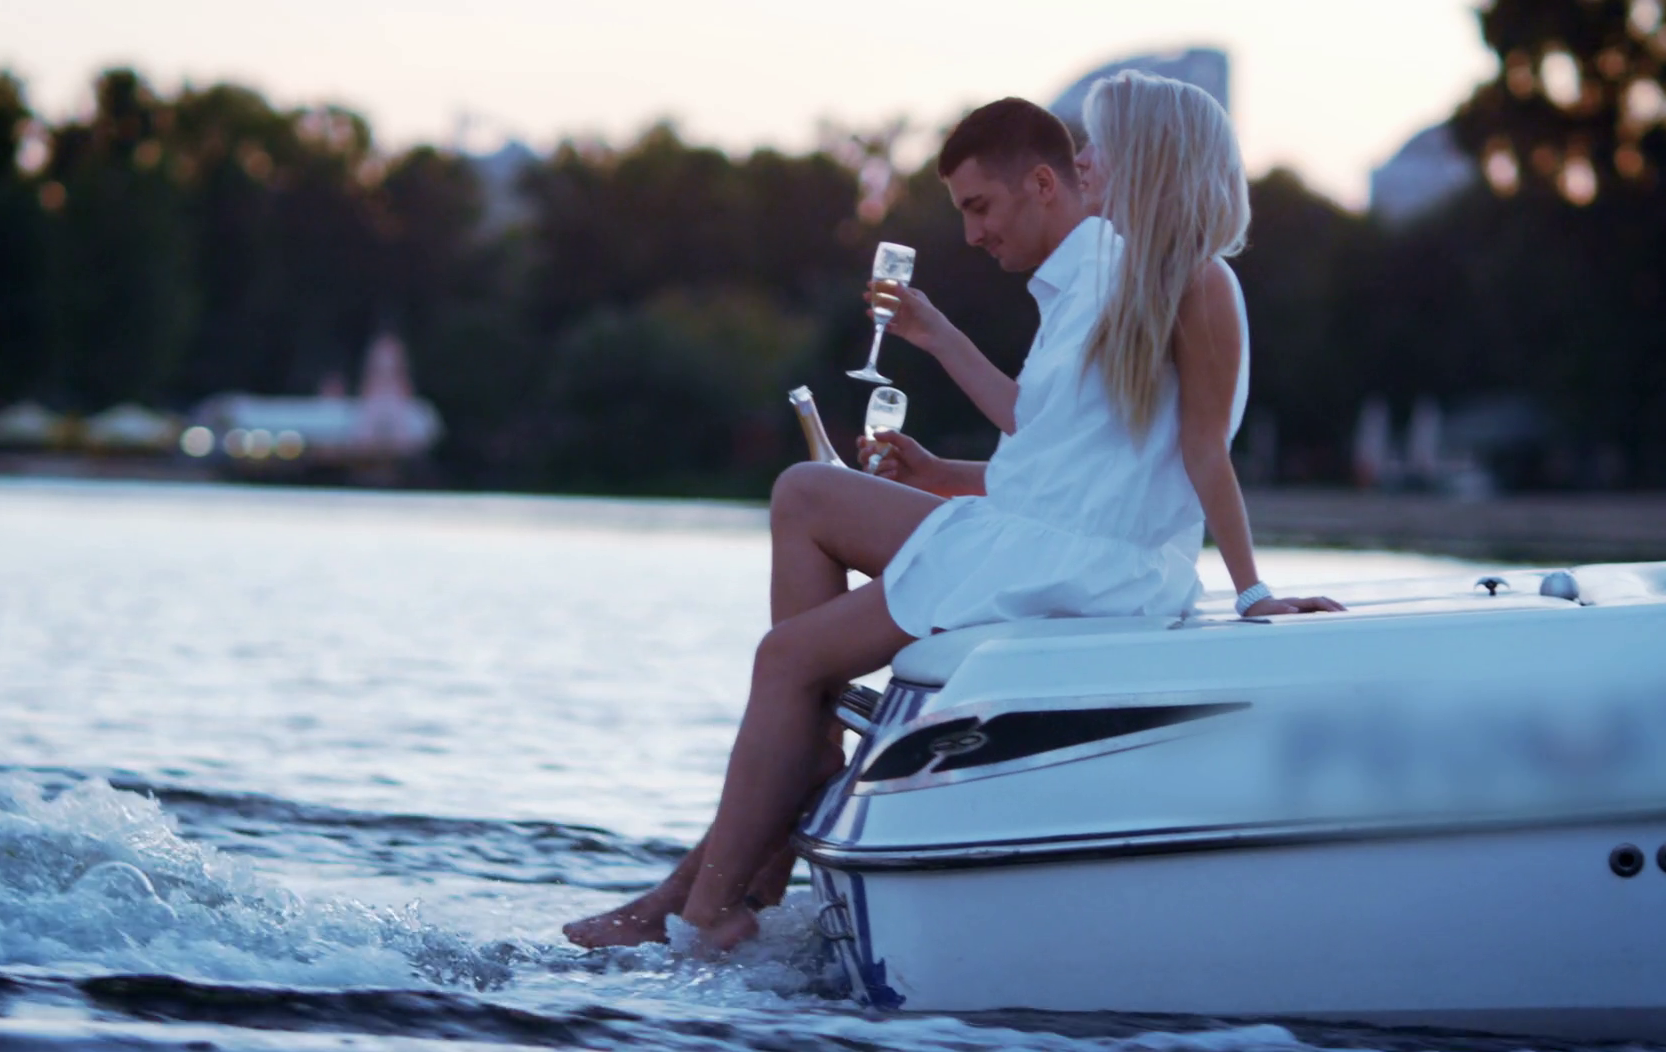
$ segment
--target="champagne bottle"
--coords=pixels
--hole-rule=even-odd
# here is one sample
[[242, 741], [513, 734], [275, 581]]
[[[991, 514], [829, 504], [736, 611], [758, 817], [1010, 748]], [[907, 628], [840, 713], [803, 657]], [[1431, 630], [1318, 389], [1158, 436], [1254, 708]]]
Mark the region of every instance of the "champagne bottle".
[[809, 388], [804, 385], [789, 391], [789, 400], [798, 417], [808, 445], [811, 459], [820, 462], [843, 467], [848, 467], [838, 455], [828, 437]]

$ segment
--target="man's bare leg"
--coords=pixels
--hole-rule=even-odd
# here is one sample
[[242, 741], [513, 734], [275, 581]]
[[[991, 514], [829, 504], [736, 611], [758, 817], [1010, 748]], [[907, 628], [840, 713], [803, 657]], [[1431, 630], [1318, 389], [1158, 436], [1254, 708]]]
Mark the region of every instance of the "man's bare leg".
[[[564, 925], [563, 934], [574, 944], [590, 949], [666, 941], [666, 917], [681, 912], [703, 861], [708, 837], [702, 837], [660, 884], [616, 909]], [[747, 898], [768, 905], [778, 905], [784, 896], [797, 857], [790, 847], [783, 844], [774, 857], [758, 873], [747, 890]], [[843, 766], [843, 753], [830, 744], [829, 751], [824, 753], [816, 784], [820, 785], [836, 775]]]
[[648, 942], [662, 942], [666, 940], [665, 918], [681, 909], [703, 860], [706, 842], [704, 836], [679, 862], [670, 874], [659, 884], [642, 895], [612, 910], [563, 925], [563, 933], [573, 944], [589, 949], [616, 946], [633, 946]]
[[755, 660], [751, 695], [730, 760], [717, 816], [708, 836], [702, 863], [682, 913], [712, 948], [727, 949], [755, 934], [757, 921], [743, 901], [751, 881], [785, 841], [799, 812], [798, 805], [810, 787], [805, 773], [818, 749], [828, 685], [871, 672], [913, 638], [896, 625], [885, 606], [882, 582], [874, 582], [780, 623], [765, 636]]
[[[771, 500], [772, 569], [770, 598], [772, 626], [847, 593], [847, 567], [876, 578], [921, 520], [941, 503], [940, 498], [890, 482], [827, 465], [807, 463], [789, 468], [777, 481]], [[707, 839], [703, 838], [660, 885], [617, 909], [570, 923], [562, 929], [571, 942], [586, 947], [633, 945], [665, 940], [665, 917], [681, 911], [703, 858]], [[771, 905], [780, 901], [795, 859], [783, 836], [773, 858], [755, 875], [747, 894]], [[816, 766], [811, 786], [820, 786], [843, 766], [843, 754], [835, 746]], [[824, 718], [832, 741], [840, 732], [829, 714]]]

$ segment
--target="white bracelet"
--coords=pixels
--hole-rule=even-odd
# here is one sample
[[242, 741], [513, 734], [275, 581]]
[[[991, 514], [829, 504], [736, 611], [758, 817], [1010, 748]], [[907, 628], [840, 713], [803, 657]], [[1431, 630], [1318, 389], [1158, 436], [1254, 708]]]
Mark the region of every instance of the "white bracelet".
[[1235, 606], [1237, 614], [1242, 617], [1249, 608], [1263, 599], [1270, 598], [1272, 594], [1270, 588], [1263, 582], [1259, 581], [1238, 595]]

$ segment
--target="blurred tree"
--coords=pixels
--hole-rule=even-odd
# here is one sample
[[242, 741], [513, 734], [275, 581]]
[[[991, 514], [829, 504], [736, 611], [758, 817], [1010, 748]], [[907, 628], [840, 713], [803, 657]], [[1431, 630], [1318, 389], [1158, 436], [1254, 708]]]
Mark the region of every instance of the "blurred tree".
[[445, 305], [409, 345], [413, 377], [419, 390], [433, 400], [445, 423], [446, 433], [434, 456], [446, 484], [467, 488], [536, 489], [545, 487], [540, 476], [550, 412], [546, 393], [547, 347], [530, 337], [517, 312], [507, 308], [504, 300], [494, 298]]
[[1483, 38], [1500, 57], [1500, 73], [1459, 109], [1454, 122], [1460, 141], [1481, 160], [1492, 184], [1503, 194], [1534, 188], [1553, 189], [1575, 204], [1587, 204], [1601, 194], [1654, 191], [1666, 156], [1666, 97], [1661, 79], [1666, 56], [1666, 36], [1659, 0], [1493, 0], [1479, 12]]
[[1274, 421], [1292, 473], [1296, 478], [1333, 477], [1346, 469], [1336, 451], [1346, 452], [1355, 410], [1370, 383], [1357, 312], [1347, 309], [1362, 263], [1378, 245], [1377, 233], [1368, 222], [1308, 189], [1295, 172], [1276, 168], [1250, 186], [1252, 219], [1247, 250], [1232, 263], [1244, 290], [1252, 344], [1250, 406], [1263, 420]]
[[601, 308], [563, 334], [554, 344], [538, 426], [525, 428], [543, 465], [542, 485], [591, 492], [640, 492], [752, 494], [764, 492], [777, 471], [803, 454], [785, 435], [793, 426], [783, 397], [791, 374], [810, 346], [814, 326], [754, 292], [702, 289], [698, 293], [674, 289], [635, 309]]
[[466, 160], [422, 145], [393, 160], [382, 184], [382, 204], [386, 222], [381, 230], [386, 251], [388, 282], [385, 292], [397, 306], [403, 327], [412, 332], [431, 327], [433, 313], [451, 298], [485, 296], [494, 291], [487, 282], [475, 233], [484, 210], [479, 182]]
[[385, 298], [407, 342], [415, 383], [432, 398], [448, 428], [437, 457], [443, 474], [455, 484], [528, 487], [534, 451], [519, 447], [512, 422], [530, 417], [531, 392], [537, 392], [543, 376], [543, 361], [526, 333], [519, 296], [524, 267], [524, 246], [516, 230], [485, 239], [479, 225], [485, 210], [482, 185], [467, 159], [422, 145], [392, 160], [382, 186], [383, 230], [386, 270]]
[[330, 374], [356, 370], [374, 330], [393, 320], [384, 273], [384, 243], [389, 221], [378, 196], [383, 172], [381, 160], [373, 154], [370, 128], [362, 116], [336, 105], [291, 112], [288, 116], [301, 147], [294, 164], [282, 170], [276, 184], [277, 262], [283, 273], [287, 306], [281, 344], [252, 379], [261, 391], [309, 391]]
[[96, 108], [88, 123], [69, 123], [55, 128], [40, 201], [52, 215], [50, 227], [53, 256], [52, 286], [53, 384], [60, 398], [94, 410], [124, 399], [164, 398], [190, 337], [198, 302], [182, 196], [164, 170], [162, 137], [171, 121], [171, 112], [131, 70], [112, 70], [102, 75], [95, 86]]
[[855, 194], [853, 177], [823, 155], [793, 160], [765, 150], [738, 164], [719, 151], [683, 145], [672, 126], [661, 124], [623, 152], [566, 142], [526, 179], [526, 193], [535, 206], [530, 287], [534, 324], [545, 334], [554, 332], [599, 304], [631, 304], [672, 285], [693, 290], [743, 284], [771, 291], [792, 303], [814, 298], [823, 282], [861, 265], [856, 254], [838, 236], [841, 219], [849, 216]]
[[1661, 179], [1666, 157], [1666, 33], [1659, 0], [1496, 0], [1481, 11], [1482, 35], [1500, 57], [1500, 74], [1457, 111], [1454, 123], [1461, 143], [1477, 157], [1500, 204], [1477, 204], [1480, 239], [1456, 246], [1493, 332], [1507, 334], [1493, 354], [1512, 361], [1520, 386], [1533, 391], [1559, 424], [1585, 443], [1613, 449], [1625, 463], [1619, 473], [1640, 484], [1666, 485], [1666, 336], [1658, 322], [1666, 260], [1666, 186]]
[[284, 358], [292, 298], [279, 250], [283, 238], [277, 201], [290, 174], [301, 164], [304, 151], [291, 119], [272, 110], [256, 92], [224, 83], [201, 90], [186, 88], [174, 104], [174, 118], [166, 140], [168, 173], [189, 197], [189, 219], [196, 248], [195, 278], [201, 297], [201, 315], [183, 365], [174, 397], [188, 403], [219, 390], [264, 387], [258, 378], [282, 372], [282, 367], [271, 364]]
[[31, 140], [33, 121], [22, 83], [6, 71], [0, 70], [0, 406], [35, 391], [48, 370], [45, 299], [48, 290], [45, 218], [40, 206], [38, 181], [21, 167], [23, 151], [30, 146], [40, 147], [38, 140]]

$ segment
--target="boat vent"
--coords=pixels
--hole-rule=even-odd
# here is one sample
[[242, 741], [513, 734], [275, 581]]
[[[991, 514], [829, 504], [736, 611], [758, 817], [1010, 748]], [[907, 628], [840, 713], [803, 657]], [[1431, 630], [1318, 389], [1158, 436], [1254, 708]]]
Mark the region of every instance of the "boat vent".
[[910, 777], [930, 767], [934, 774], [1000, 764], [1109, 739], [1118, 738], [1247, 708], [1248, 702], [1215, 703], [1002, 713], [984, 721], [977, 717], [964, 717], [932, 724], [898, 738], [868, 765], [858, 780], [864, 784]]

